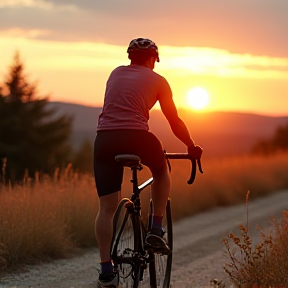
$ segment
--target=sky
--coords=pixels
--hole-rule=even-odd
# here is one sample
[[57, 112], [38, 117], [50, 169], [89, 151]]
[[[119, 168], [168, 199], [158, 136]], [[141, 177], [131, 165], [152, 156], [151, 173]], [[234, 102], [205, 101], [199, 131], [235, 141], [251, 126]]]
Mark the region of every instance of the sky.
[[106, 82], [112, 70], [119, 65], [130, 65], [126, 50], [131, 39], [140, 37], [151, 38], [159, 47], [160, 63], [156, 63], [154, 71], [166, 77], [172, 89], [176, 106], [180, 108], [189, 108], [187, 97], [189, 91], [195, 87], [201, 87], [208, 92], [210, 99], [205, 111], [234, 111], [276, 116], [288, 116], [288, 39], [287, 35], [288, 19], [288, 0], [280, 0], [122, 0], [0, 0], [0, 84], [5, 81], [14, 56], [17, 51], [25, 65], [27, 77], [32, 83], [36, 81], [39, 95], [48, 96], [50, 101], [61, 101], [93, 106], [102, 106]]

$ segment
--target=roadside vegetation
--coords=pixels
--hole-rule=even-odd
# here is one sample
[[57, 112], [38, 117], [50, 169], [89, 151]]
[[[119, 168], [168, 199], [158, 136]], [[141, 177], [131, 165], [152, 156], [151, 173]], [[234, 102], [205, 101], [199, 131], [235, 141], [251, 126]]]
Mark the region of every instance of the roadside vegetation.
[[[270, 223], [270, 229], [263, 231], [259, 226], [260, 241], [257, 243], [253, 243], [248, 230], [249, 217], [248, 216], [248, 205], [250, 190], [247, 186], [246, 204], [247, 210], [247, 226], [239, 225], [240, 235], [231, 234], [222, 240], [225, 246], [229, 261], [224, 265], [224, 269], [227, 274], [236, 287], [255, 288], [279, 288], [288, 287], [288, 248], [287, 244], [288, 238], [288, 210], [283, 210], [281, 219], [276, 219], [272, 216], [266, 221]], [[261, 155], [268, 159], [280, 157], [286, 162], [285, 155], [278, 151], [288, 151], [288, 124], [277, 128], [273, 136], [269, 139], [264, 139], [255, 144], [252, 150], [253, 155]], [[275, 173], [275, 179], [278, 177], [277, 183], [281, 185], [281, 177], [287, 183], [283, 186], [287, 187], [288, 179], [285, 164], [281, 163], [272, 173]], [[266, 172], [257, 181], [265, 183], [265, 188], [261, 191], [267, 192], [271, 184]], [[268, 167], [263, 163], [266, 167], [262, 172]], [[272, 171], [265, 170], [269, 173]]]
[[[23, 184], [12, 187], [8, 185], [1, 185], [0, 200], [0, 266], [2, 270], [26, 263], [31, 263], [63, 257], [79, 252], [79, 248], [96, 247], [94, 235], [94, 222], [98, 207], [96, 190], [93, 177], [88, 174], [77, 174], [69, 165], [64, 171], [56, 169], [53, 177], [47, 176], [38, 180], [37, 173], [34, 180], [28, 177], [23, 180]], [[288, 184], [286, 173], [288, 169], [288, 153], [282, 153], [269, 157], [256, 156], [233, 158], [218, 160], [203, 161], [204, 175], [198, 174], [195, 183], [190, 186], [186, 183], [189, 177], [190, 164], [184, 160], [172, 160], [172, 189], [171, 193], [174, 221], [182, 218], [219, 205], [230, 205], [239, 203], [245, 199], [245, 193], [249, 189], [253, 198], [260, 197], [277, 190], [287, 188]], [[131, 170], [127, 169], [124, 178], [123, 196], [129, 196], [131, 187], [129, 182]], [[143, 212], [146, 208], [145, 204], [150, 191], [143, 191]], [[144, 169], [140, 174], [140, 181], [150, 176], [148, 171]]]
[[288, 287], [288, 250], [287, 246], [288, 236], [288, 210], [283, 210], [281, 219], [275, 219], [273, 215], [270, 218], [270, 224], [269, 229], [262, 230], [260, 226], [258, 228], [260, 236], [260, 241], [257, 243], [253, 243], [248, 230], [247, 226], [241, 225], [239, 226], [240, 234], [238, 236], [232, 233], [227, 237], [222, 239], [225, 246], [229, 262], [224, 265], [224, 271], [228, 274], [229, 278], [235, 287], [256, 288], [264, 287], [265, 288], [280, 288]]

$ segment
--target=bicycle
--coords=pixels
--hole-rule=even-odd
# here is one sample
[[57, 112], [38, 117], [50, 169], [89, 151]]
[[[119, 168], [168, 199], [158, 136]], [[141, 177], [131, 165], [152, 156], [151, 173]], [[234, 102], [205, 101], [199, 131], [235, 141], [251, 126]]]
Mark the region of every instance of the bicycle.
[[[145, 237], [150, 227], [153, 208], [151, 198], [150, 201], [150, 209], [147, 221], [144, 220], [141, 214], [140, 194], [143, 189], [152, 184], [153, 177], [138, 186], [137, 172], [143, 169], [140, 158], [136, 155], [124, 154], [115, 156], [115, 160], [121, 162], [123, 166], [130, 167], [132, 173], [132, 177], [131, 181], [133, 185], [132, 194], [131, 198], [123, 198], [119, 203], [113, 219], [113, 236], [111, 246], [111, 257], [114, 263], [114, 267], [119, 271], [120, 288], [137, 288], [141, 285], [153, 288], [169, 288], [171, 275], [173, 242], [171, 204], [169, 197], [166, 207], [166, 212], [163, 218], [163, 227], [166, 232], [166, 241], [171, 252], [167, 255], [148, 246], [145, 242]], [[200, 160], [191, 159], [187, 153], [167, 153], [164, 151], [170, 171], [171, 171], [171, 166], [168, 159], [190, 159], [192, 164], [191, 175], [188, 184], [193, 184], [196, 174], [197, 163], [200, 172], [203, 173]], [[144, 280], [144, 274], [149, 272], [150, 277], [145, 277], [146, 283]]]

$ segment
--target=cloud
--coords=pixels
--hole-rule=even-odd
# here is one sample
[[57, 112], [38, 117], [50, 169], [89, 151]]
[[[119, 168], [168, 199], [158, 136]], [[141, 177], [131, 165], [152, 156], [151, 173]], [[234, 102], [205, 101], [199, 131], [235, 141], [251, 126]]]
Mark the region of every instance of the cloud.
[[63, 5], [63, 3], [59, 5], [58, 1], [58, 6], [57, 3], [53, 3], [52, 1], [46, 0], [1, 0], [0, 5], [0, 9], [9, 7], [12, 8], [18, 8], [22, 7], [31, 8], [37, 8], [45, 10], [50, 10], [50, 11], [57, 8], [57, 9], [64, 10], [75, 10], [76, 8], [77, 7], [68, 3]]
[[16, 28], [13, 28], [9, 29], [2, 31], [1, 35], [2, 37], [17, 38], [35, 38], [46, 37], [46, 36], [51, 34], [51, 31], [42, 29], [26, 29]]
[[[164, 75], [184, 76], [193, 75], [211, 76], [225, 78], [275, 79], [288, 79], [288, 58], [271, 57], [258, 55], [232, 53], [226, 50], [212, 48], [159, 46], [160, 60], [160, 64], [156, 66], [156, 71]], [[129, 63], [128, 56], [126, 52], [127, 46], [114, 45], [103, 43], [84, 42], [80, 43], [54, 42], [40, 41], [36, 39], [14, 38], [1, 35], [2, 41], [0, 54], [7, 55], [11, 49], [11, 43], [14, 43], [15, 50], [21, 47], [20, 52], [29, 60], [29, 64], [33, 69], [40, 70], [46, 69], [51, 70], [72, 70], [78, 71], [88, 70], [93, 71], [97, 70], [110, 71], [119, 65], [126, 65]], [[37, 30], [33, 33], [40, 33]]]
[[185, 75], [189, 74], [200, 75], [206, 75], [222, 77], [250, 78], [267, 79], [288, 79], [288, 58], [281, 58], [264, 56], [260, 56], [248, 54], [241, 54], [231, 53], [226, 50], [210, 48], [178, 47], [162, 46], [164, 47], [160, 47], [161, 71], [170, 70], [170, 73], [179, 75], [181, 74]]
[[283, 57], [288, 57], [288, 37], [286, 37], [288, 24], [288, 0], [219, 0], [215, 1], [207, 0], [196, 1], [186, 0], [148, 0], [144, 1], [126, 0], [117, 1], [113, 0], [98, 1], [86, 0], [21, 0], [2, 0], [0, 4], [0, 31], [15, 29], [49, 31], [49, 33], [39, 33], [38, 39], [44, 39], [48, 41], [93, 42], [103, 42], [116, 45], [127, 45], [133, 37], [150, 37], [160, 45], [198, 47], [210, 47], [228, 50], [235, 53], [247, 53]]
[[37, 7], [45, 9], [50, 8], [51, 8], [52, 4], [49, 2], [41, 0], [37, 1], [38, 0], [2, 0], [0, 3], [0, 8], [7, 7], [22, 7], [20, 6], [29, 7]]

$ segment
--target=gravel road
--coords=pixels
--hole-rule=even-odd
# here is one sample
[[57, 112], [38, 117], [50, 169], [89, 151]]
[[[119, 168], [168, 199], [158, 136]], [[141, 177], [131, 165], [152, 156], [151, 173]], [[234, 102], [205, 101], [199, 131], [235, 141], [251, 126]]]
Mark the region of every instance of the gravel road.
[[[203, 213], [194, 216], [175, 223], [174, 228], [174, 242], [173, 257], [172, 284], [172, 288], [190, 288], [195, 287], [199, 288], [210, 287], [210, 281], [212, 278], [225, 279], [226, 276], [222, 268], [226, 260], [224, 252], [224, 247], [221, 241], [223, 237], [228, 236], [229, 232], [238, 233], [238, 224], [246, 224], [246, 211], [245, 204], [235, 206], [223, 208], [219, 208]], [[71, 259], [59, 260], [38, 266], [25, 267], [25, 272], [5, 275], [0, 280], [0, 288], [36, 287], [75, 288], [96, 288], [96, 284], [98, 264], [99, 259], [97, 249], [88, 252], [83, 255]], [[281, 211], [288, 208], [288, 189], [254, 201], [249, 201], [249, 233], [252, 238], [257, 241], [258, 233], [256, 226], [259, 224], [263, 227], [268, 226], [270, 215], [280, 216]]]

